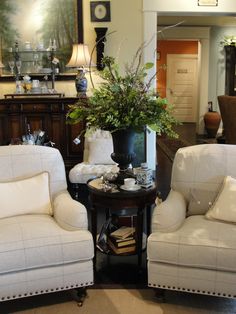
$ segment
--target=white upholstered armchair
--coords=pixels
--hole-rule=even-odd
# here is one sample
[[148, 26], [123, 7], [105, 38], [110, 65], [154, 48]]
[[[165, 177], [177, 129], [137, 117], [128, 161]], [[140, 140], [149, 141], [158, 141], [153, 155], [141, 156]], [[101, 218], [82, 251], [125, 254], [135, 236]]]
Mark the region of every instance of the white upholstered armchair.
[[150, 287], [229, 297], [236, 297], [236, 179], [236, 145], [204, 144], [179, 149], [175, 157], [172, 170], [171, 190], [166, 200], [155, 207], [152, 219], [152, 232], [148, 239], [148, 283]]
[[88, 230], [87, 213], [85, 207], [71, 198], [67, 190], [64, 162], [61, 155], [57, 149], [48, 147], [26, 145], [18, 145], [14, 146], [0, 146], [0, 153], [0, 287], [0, 301], [63, 290], [88, 286], [93, 284], [93, 265], [92, 260], [94, 252], [92, 237]]
[[117, 165], [111, 158], [111, 154], [113, 151], [113, 146], [112, 137], [109, 131], [108, 131], [98, 129], [95, 131], [85, 135], [84, 147], [83, 162], [77, 164], [70, 170], [69, 175], [69, 179], [73, 187], [74, 193], [74, 198], [79, 200], [79, 192], [81, 185], [86, 185], [89, 179], [95, 178], [102, 175], [107, 172], [118, 173], [119, 169]]

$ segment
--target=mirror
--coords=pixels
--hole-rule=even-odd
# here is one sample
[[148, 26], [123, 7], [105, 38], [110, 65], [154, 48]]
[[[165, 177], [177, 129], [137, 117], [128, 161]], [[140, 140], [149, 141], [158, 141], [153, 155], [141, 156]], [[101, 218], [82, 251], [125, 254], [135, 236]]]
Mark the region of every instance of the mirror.
[[[0, 59], [4, 66], [1, 70], [1, 80], [13, 80], [14, 76], [14, 71], [20, 70], [21, 75], [27, 74], [34, 77], [47, 75], [50, 71], [50, 67], [52, 54], [59, 61], [56, 67], [57, 80], [70, 79], [76, 74], [64, 66], [68, 63], [71, 55], [73, 43], [83, 43], [83, 23], [82, 0], [21, 0], [12, 0], [7, 2], [5, 1], [0, 1], [0, 10], [1, 14], [0, 25], [1, 32], [0, 39]], [[21, 60], [17, 64], [21, 66], [16, 68], [16, 60]], [[15, 61], [14, 67], [12, 69], [12, 61]]]

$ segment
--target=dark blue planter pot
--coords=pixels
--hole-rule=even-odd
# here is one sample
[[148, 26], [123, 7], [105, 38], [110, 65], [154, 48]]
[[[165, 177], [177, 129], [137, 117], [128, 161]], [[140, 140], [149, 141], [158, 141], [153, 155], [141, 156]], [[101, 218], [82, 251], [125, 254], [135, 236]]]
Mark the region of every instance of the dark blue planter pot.
[[122, 130], [118, 130], [111, 133], [112, 134], [113, 142], [113, 152], [111, 155], [112, 160], [119, 164], [118, 165], [120, 169], [120, 171], [125, 171], [127, 170], [134, 159], [136, 155], [134, 152], [134, 148], [135, 132], [133, 129], [126, 129]]

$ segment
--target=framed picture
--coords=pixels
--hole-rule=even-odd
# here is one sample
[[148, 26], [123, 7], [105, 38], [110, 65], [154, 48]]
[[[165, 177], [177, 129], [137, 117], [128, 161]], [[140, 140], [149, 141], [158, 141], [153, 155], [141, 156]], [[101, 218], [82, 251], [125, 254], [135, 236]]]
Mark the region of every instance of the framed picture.
[[91, 21], [94, 22], [108, 22], [111, 20], [110, 9], [110, 1], [91, 1], [90, 4], [90, 9]]
[[4, 5], [5, 1], [0, 1], [0, 8], [1, 14], [6, 18], [0, 20], [0, 29], [2, 30], [0, 36], [0, 59], [4, 66], [1, 78], [2, 82], [4, 79], [4, 74], [9, 77], [12, 74], [8, 63], [13, 59], [13, 55], [16, 47], [15, 43], [17, 42], [19, 51], [27, 50], [28, 56], [26, 54], [24, 58], [28, 58], [28, 74], [32, 73], [35, 64], [47, 68], [47, 57], [43, 55], [42, 51], [50, 50], [51, 46], [55, 47], [55, 56], [59, 61], [59, 67], [60, 79], [64, 79], [63, 74], [68, 74], [64, 77], [67, 78], [70, 73], [66, 66], [71, 56], [73, 43], [83, 43], [83, 6], [82, 0], [52, 0], [48, 1], [36, 0], [10, 0], [7, 6]]

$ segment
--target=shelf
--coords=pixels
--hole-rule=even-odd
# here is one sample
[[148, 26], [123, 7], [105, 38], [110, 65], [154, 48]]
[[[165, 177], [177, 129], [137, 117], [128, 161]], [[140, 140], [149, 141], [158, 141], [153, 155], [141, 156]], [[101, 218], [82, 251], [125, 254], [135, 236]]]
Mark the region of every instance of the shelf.
[[16, 98], [29, 97], [57, 97], [61, 98], [65, 96], [65, 94], [63, 93], [25, 93], [21, 94], [6, 94], [3, 96], [7, 99], [8, 98], [12, 98], [12, 99]]
[[[76, 74], [74, 73], [67, 73], [59, 74], [61, 73], [57, 74], [56, 75], [56, 81], [74, 81], [76, 77]], [[15, 77], [11, 75], [2, 74], [4, 75], [0, 76], [0, 82], [15, 82]], [[45, 73], [28, 73], [32, 79], [37, 79], [42, 80], [45, 75], [49, 75]], [[21, 76], [22, 78], [22, 75]]]
[[[20, 50], [16, 52], [17, 51], [8, 52], [11, 53], [20, 53], [18, 54], [25, 53], [50, 53], [53, 51], [49, 50], [36, 50], [30, 49], [32, 50]], [[52, 52], [56, 52], [55, 50]]]

